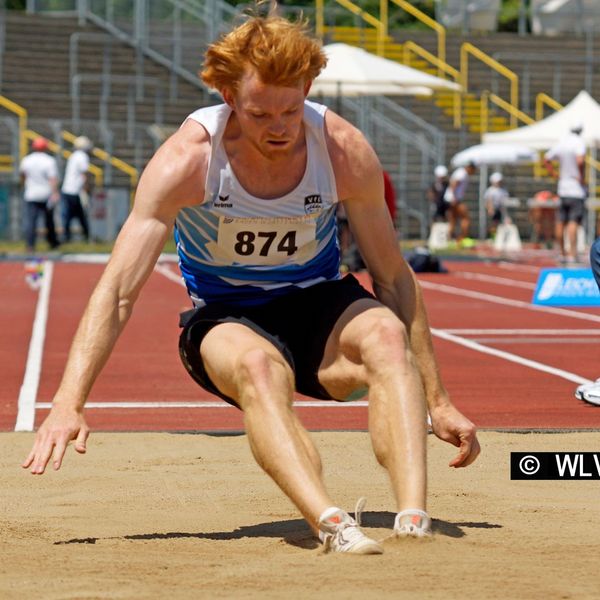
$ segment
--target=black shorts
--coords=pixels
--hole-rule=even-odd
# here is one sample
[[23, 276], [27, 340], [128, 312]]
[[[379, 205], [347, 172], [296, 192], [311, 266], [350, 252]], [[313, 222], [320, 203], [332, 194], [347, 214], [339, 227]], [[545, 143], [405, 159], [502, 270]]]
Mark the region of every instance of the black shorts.
[[493, 223], [498, 224], [503, 221], [503, 217], [501, 209], [497, 208], [496, 208], [490, 218], [490, 221]]
[[443, 199], [436, 201], [435, 206], [435, 211], [432, 218], [435, 221], [441, 220], [442, 221], [446, 219], [446, 215], [448, 208], [448, 203], [443, 200]]
[[564, 223], [571, 222], [582, 223], [584, 214], [584, 208], [585, 202], [583, 198], [564, 197], [560, 197], [559, 218], [560, 222]]
[[186, 369], [197, 383], [206, 390], [237, 406], [235, 401], [218, 390], [209, 378], [200, 355], [199, 349], [203, 338], [214, 327], [222, 323], [239, 323], [248, 327], [272, 343], [281, 353], [295, 374], [296, 390], [305, 395], [320, 399], [333, 399], [318, 381], [318, 373], [328, 337], [342, 314], [351, 304], [362, 299], [374, 299], [373, 295], [363, 288], [353, 275], [348, 275], [340, 280], [323, 282], [303, 289], [297, 289], [258, 306], [243, 307], [219, 305], [210, 305], [182, 313], [180, 323], [183, 328], [179, 343], [180, 357]]

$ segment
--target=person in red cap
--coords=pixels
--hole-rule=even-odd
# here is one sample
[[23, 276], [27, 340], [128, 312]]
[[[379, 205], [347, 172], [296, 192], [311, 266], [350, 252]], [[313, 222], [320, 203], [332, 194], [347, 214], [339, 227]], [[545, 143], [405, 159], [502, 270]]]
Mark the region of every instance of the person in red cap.
[[34, 139], [31, 145], [32, 152], [21, 160], [19, 168], [21, 183], [24, 187], [24, 196], [25, 208], [24, 212], [25, 224], [25, 239], [28, 252], [34, 252], [35, 248], [37, 223], [41, 214], [43, 215], [46, 231], [46, 239], [51, 249], [57, 248], [59, 244], [56, 234], [54, 223], [54, 208], [59, 199], [58, 184], [58, 170], [56, 160], [48, 154], [48, 143], [46, 139], [40, 137]]

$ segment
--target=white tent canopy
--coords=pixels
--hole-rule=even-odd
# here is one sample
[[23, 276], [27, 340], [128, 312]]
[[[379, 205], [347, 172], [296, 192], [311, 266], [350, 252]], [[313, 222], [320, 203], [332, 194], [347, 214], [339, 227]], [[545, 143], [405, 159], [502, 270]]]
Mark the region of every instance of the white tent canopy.
[[376, 95], [430, 95], [433, 90], [442, 89], [456, 91], [461, 89], [458, 84], [431, 75], [370, 53], [360, 48], [340, 43], [327, 45], [323, 48], [328, 59], [327, 65], [313, 83], [310, 95], [345, 96]]
[[536, 161], [538, 157], [536, 151], [529, 147], [518, 144], [490, 144], [492, 143], [472, 146], [454, 155], [450, 163], [456, 167], [465, 166], [471, 162], [479, 166], [483, 165], [532, 163]]
[[600, 146], [600, 105], [585, 91], [581, 91], [572, 101], [561, 110], [540, 121], [528, 126], [502, 132], [484, 134], [482, 138], [483, 143], [506, 144], [519, 144], [539, 150], [545, 150], [551, 147], [567, 135], [574, 124], [578, 123], [583, 126], [582, 137], [588, 147]]

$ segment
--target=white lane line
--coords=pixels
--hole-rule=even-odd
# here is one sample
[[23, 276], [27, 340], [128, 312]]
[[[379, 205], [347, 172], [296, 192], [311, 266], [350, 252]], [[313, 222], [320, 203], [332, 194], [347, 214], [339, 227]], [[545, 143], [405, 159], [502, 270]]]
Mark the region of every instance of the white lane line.
[[[205, 409], [206, 408], [236, 408], [229, 404], [224, 402], [127, 402], [89, 402], [85, 404], [86, 409], [104, 409], [111, 408], [130, 409], [185, 408]], [[368, 401], [362, 401], [340, 402], [334, 401], [296, 401], [292, 404], [296, 407], [326, 408], [349, 407], [364, 407], [368, 406]], [[49, 409], [53, 406], [51, 402], [38, 402], [34, 406], [39, 409]]]
[[447, 333], [459, 335], [474, 335], [474, 336], [491, 334], [496, 335], [504, 335], [508, 336], [515, 335], [535, 335], [540, 336], [553, 335], [576, 336], [596, 336], [600, 337], [600, 329], [492, 329], [470, 329], [466, 328], [462, 329], [451, 329], [444, 329]]
[[442, 330], [432, 329], [432, 334], [438, 337], [458, 344], [479, 352], [492, 355], [505, 360], [512, 362], [559, 377], [578, 384], [590, 383], [593, 381], [570, 372], [560, 369], [507, 352], [485, 346], [477, 342], [454, 335]]
[[551, 265], [541, 266], [539, 267], [527, 265], [518, 265], [513, 263], [503, 262], [499, 262], [498, 265], [502, 269], [518, 271], [524, 272], [537, 273], [543, 268], [561, 268], [559, 267], [552, 267]]
[[477, 280], [494, 283], [500, 285], [506, 285], [512, 287], [518, 287], [531, 290], [535, 290], [536, 284], [500, 277], [477, 273], [473, 273], [463, 271], [459, 272], [454, 272], [450, 274], [461, 276], [460, 277], [467, 279]]
[[168, 267], [162, 264], [157, 264], [155, 267], [155, 271], [163, 275], [168, 279], [185, 287], [185, 284], [182, 277], [174, 272]]
[[424, 288], [447, 293], [476, 299], [503, 305], [516, 307], [534, 311], [554, 314], [566, 317], [596, 322], [600, 322], [600, 315], [578, 312], [572, 310], [555, 307], [536, 305], [527, 302], [506, 298], [485, 293], [462, 289], [447, 285], [420, 280], [419, 283]]
[[30, 342], [24, 378], [20, 390], [18, 401], [18, 412], [14, 431], [34, 431], [35, 405], [39, 384], [48, 312], [49, 301], [53, 271], [53, 263], [49, 261], [44, 261], [42, 282], [40, 287]]

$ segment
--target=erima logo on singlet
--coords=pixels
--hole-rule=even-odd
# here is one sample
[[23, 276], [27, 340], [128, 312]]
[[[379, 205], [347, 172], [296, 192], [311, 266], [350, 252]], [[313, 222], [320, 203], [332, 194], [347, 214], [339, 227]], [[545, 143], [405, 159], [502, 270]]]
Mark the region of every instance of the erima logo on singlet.
[[312, 194], [314, 195], [309, 195], [305, 197], [305, 210], [306, 214], [311, 214], [322, 211], [323, 206], [323, 202], [320, 194]]
[[213, 207], [220, 208], [232, 208], [233, 204], [227, 201], [229, 201], [229, 195], [225, 195], [225, 196], [218, 195], [218, 199], [213, 200]]

